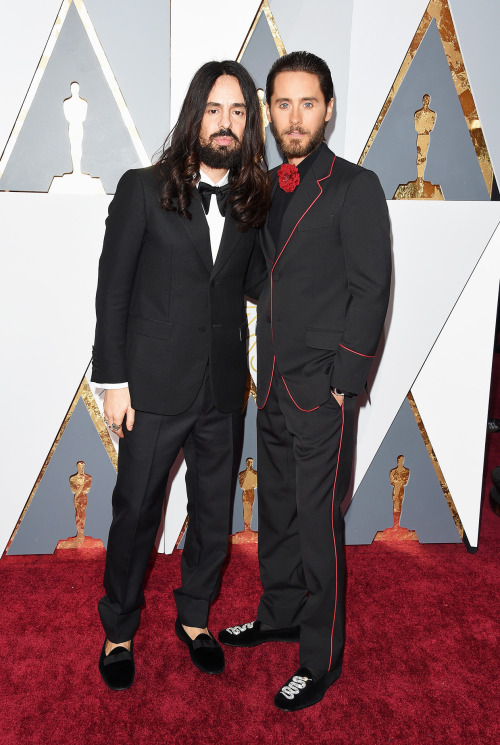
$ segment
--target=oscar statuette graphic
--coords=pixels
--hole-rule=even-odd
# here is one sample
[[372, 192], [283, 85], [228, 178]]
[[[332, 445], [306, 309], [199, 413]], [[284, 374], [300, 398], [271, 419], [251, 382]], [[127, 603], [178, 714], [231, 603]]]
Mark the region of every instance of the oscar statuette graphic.
[[444, 198], [441, 187], [424, 180], [424, 173], [427, 162], [427, 157], [430, 144], [431, 131], [435, 128], [437, 113], [429, 108], [431, 98], [429, 94], [424, 94], [422, 101], [423, 105], [421, 109], [417, 110], [414, 115], [414, 123], [417, 134], [416, 146], [417, 150], [417, 157], [416, 161], [417, 171], [417, 179], [404, 184], [399, 185], [394, 195], [393, 199], [421, 199], [444, 200]]
[[69, 479], [70, 488], [74, 496], [76, 535], [58, 542], [56, 549], [88, 549], [105, 548], [101, 540], [92, 538], [84, 534], [87, 503], [87, 496], [91, 488], [92, 482], [92, 476], [85, 473], [85, 461], [77, 461], [77, 473], [73, 474]]
[[79, 95], [80, 87], [78, 82], [72, 82], [70, 87], [71, 96], [63, 101], [63, 112], [68, 124], [68, 132], [73, 169], [72, 173], [55, 176], [49, 189], [49, 193], [64, 194], [72, 193], [85, 194], [105, 194], [104, 188], [99, 178], [82, 173], [81, 166], [83, 151], [84, 123], [87, 117], [88, 103]]
[[404, 455], [398, 455], [397, 460], [397, 466], [389, 471], [390, 482], [393, 488], [392, 494], [393, 508], [393, 517], [394, 521], [393, 526], [377, 533], [374, 538], [374, 541], [382, 541], [419, 540], [416, 532], [400, 526], [400, 520], [403, 502], [405, 494], [405, 488], [408, 482], [410, 475], [410, 470], [404, 466]]
[[257, 471], [253, 469], [253, 458], [249, 457], [246, 460], [246, 469], [239, 473], [238, 479], [242, 492], [244, 530], [237, 533], [232, 536], [232, 543], [238, 544], [247, 543], [256, 543], [258, 539], [258, 533], [252, 530], [251, 526], [255, 496], [255, 489], [257, 486]]

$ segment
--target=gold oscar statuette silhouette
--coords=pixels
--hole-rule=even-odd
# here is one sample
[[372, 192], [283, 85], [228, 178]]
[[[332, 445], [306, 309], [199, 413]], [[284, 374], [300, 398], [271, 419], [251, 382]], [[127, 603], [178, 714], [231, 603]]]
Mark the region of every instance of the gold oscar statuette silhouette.
[[430, 142], [430, 136], [435, 125], [437, 116], [436, 112], [430, 109], [429, 105], [431, 98], [429, 94], [425, 94], [422, 100], [423, 104], [422, 108], [416, 111], [414, 115], [414, 124], [417, 135], [416, 145], [417, 149], [417, 158], [416, 162], [417, 172], [417, 179], [404, 184], [399, 185], [394, 195], [393, 199], [422, 199], [445, 200], [440, 186], [424, 180], [424, 175]]
[[84, 123], [87, 117], [88, 103], [79, 96], [80, 87], [78, 82], [72, 82], [70, 87], [71, 96], [63, 101], [63, 112], [68, 124], [68, 132], [73, 169], [72, 173], [54, 177], [48, 193], [65, 194], [71, 193], [88, 194], [106, 194], [99, 178], [82, 173], [81, 164], [83, 151]]
[[77, 473], [73, 474], [69, 479], [70, 488], [74, 496], [76, 535], [58, 542], [56, 549], [74, 549], [79, 548], [88, 549], [105, 548], [101, 540], [92, 538], [84, 534], [87, 503], [87, 496], [90, 490], [92, 483], [92, 476], [85, 473], [85, 461], [77, 461]]
[[256, 543], [258, 539], [258, 532], [251, 530], [251, 525], [255, 495], [255, 489], [257, 486], [257, 471], [253, 469], [253, 458], [249, 457], [246, 460], [246, 469], [239, 473], [238, 479], [242, 492], [244, 530], [237, 533], [232, 536], [232, 543], [238, 544], [245, 543]]
[[264, 99], [265, 93], [262, 88], [257, 89], [257, 94], [259, 101], [261, 118], [261, 122], [263, 139], [266, 140], [266, 133], [265, 131], [269, 124], [268, 118], [267, 117]]
[[389, 479], [393, 488], [392, 492], [393, 510], [393, 526], [382, 531], [377, 532], [374, 539], [376, 541], [385, 541], [418, 540], [418, 537], [415, 531], [404, 528], [400, 525], [400, 520], [403, 502], [405, 494], [405, 488], [408, 482], [410, 475], [410, 470], [404, 466], [404, 455], [398, 455], [397, 460], [397, 466], [389, 471]]

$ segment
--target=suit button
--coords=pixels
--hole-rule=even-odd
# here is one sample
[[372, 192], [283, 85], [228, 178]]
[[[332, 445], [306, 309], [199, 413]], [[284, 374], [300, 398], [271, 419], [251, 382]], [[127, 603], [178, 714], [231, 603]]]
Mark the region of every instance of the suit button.
[[273, 272], [273, 280], [275, 281], [279, 281], [280, 277], [279, 273]]
[[214, 281], [213, 279], [210, 283], [210, 285], [212, 288], [215, 287], [216, 283], [215, 279]]
[[206, 327], [200, 326], [202, 327], [198, 327], [198, 329], [201, 333], [202, 332], [206, 331]]

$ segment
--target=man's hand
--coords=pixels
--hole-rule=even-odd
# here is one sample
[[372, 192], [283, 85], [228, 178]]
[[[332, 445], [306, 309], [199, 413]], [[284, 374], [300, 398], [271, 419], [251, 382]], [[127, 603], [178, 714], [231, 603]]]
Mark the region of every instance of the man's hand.
[[340, 407], [342, 407], [344, 403], [344, 397], [343, 393], [342, 395], [337, 394], [332, 391], [332, 395], [335, 399]]
[[[125, 426], [130, 432], [133, 428], [135, 417], [135, 411], [131, 406], [131, 401], [128, 387], [116, 389], [106, 389], [104, 399], [104, 412], [105, 420], [110, 430], [116, 433], [118, 437], [123, 438], [122, 423], [126, 416]], [[117, 425], [117, 429], [111, 425]]]

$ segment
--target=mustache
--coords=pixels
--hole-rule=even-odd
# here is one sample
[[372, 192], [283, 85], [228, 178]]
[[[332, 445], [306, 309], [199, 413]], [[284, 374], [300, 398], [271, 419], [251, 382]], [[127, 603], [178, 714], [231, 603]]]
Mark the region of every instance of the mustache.
[[239, 143], [240, 141], [238, 137], [234, 134], [230, 128], [224, 129], [226, 128], [221, 128], [219, 131], [210, 135], [210, 140], [214, 139], [218, 137], [232, 137], [235, 141]]
[[310, 131], [303, 128], [299, 126], [293, 126], [285, 130], [284, 130], [282, 134], [300, 133], [301, 134], [310, 134]]

